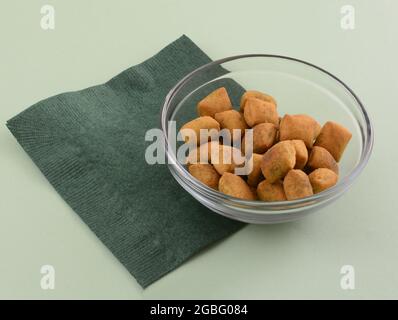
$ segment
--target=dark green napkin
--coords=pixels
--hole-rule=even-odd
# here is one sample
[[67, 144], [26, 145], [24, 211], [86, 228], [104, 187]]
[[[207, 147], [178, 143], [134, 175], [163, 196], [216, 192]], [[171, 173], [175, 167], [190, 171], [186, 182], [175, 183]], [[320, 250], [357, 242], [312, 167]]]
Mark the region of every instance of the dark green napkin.
[[168, 91], [186, 74], [211, 60], [188, 38], [184, 35], [148, 60], [121, 73], [106, 83], [79, 91], [64, 93], [39, 102], [24, 111], [7, 122], [8, 127], [20, 144], [63, 198], [130, 272], [144, 288], [178, 266], [198, 251], [212, 243], [229, 235], [239, 229], [243, 224], [222, 217], [210, 211], [196, 201], [175, 182], [165, 165], [149, 165], [145, 162], [144, 153], [148, 143], [143, 139], [147, 130], [158, 126], [160, 108]]

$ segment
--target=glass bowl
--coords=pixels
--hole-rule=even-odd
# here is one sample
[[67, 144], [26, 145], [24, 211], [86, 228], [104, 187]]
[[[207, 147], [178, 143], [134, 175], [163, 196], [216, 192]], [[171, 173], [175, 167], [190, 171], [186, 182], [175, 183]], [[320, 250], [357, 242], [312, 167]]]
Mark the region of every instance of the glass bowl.
[[[346, 84], [327, 71], [310, 63], [297, 59], [283, 56], [263, 54], [248, 54], [221, 59], [202, 66], [189, 74], [177, 83], [175, 87], [168, 93], [161, 111], [161, 126], [163, 133], [169, 170], [178, 183], [198, 201], [213, 211], [229, 218], [249, 223], [279, 223], [298, 219], [330, 203], [346, 192], [367, 164], [373, 145], [373, 129], [367, 112], [357, 96]], [[313, 117], [322, 124], [329, 120], [338, 122], [350, 130], [353, 136], [339, 164], [340, 174], [338, 183], [331, 188], [309, 197], [291, 201], [269, 202], [243, 200], [223, 194], [208, 187], [190, 175], [185, 166], [177, 161], [176, 152], [176, 139], [172, 129], [173, 120], [178, 130], [183, 124], [197, 117], [196, 103], [210, 92], [221, 86], [226, 87], [235, 108], [239, 108], [240, 97], [244, 90], [256, 90], [266, 92], [277, 99], [279, 115], [304, 113]]]

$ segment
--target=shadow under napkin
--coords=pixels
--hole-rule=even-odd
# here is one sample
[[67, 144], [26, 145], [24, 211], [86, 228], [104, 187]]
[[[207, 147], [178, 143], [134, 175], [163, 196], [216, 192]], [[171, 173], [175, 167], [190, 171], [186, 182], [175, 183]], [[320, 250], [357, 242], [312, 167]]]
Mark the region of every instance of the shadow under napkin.
[[244, 224], [225, 218], [210, 211], [195, 200], [176, 183], [165, 165], [147, 165], [144, 155], [148, 143], [143, 139], [147, 130], [158, 126], [160, 108], [167, 93], [183, 76], [211, 60], [188, 37], [182, 36], [148, 60], [123, 72], [104, 84], [75, 92], [64, 93], [39, 102], [8, 121], [7, 125], [20, 144], [63, 198], [121, 262], [144, 288], [178, 266], [201, 249], [241, 228]]

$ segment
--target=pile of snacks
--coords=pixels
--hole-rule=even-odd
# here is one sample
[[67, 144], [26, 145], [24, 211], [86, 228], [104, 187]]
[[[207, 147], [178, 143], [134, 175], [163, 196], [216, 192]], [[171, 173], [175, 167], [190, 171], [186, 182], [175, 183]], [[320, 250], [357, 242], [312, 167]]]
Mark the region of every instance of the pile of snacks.
[[[280, 118], [277, 109], [277, 103], [273, 97], [264, 93], [256, 91], [246, 91], [241, 98], [240, 111], [234, 110], [226, 89], [222, 87], [211, 93], [197, 104], [199, 117], [185, 124], [179, 131], [187, 138], [186, 142], [196, 139], [195, 143], [196, 149], [189, 154], [187, 160], [188, 169], [191, 175], [209, 187], [234, 197], [249, 200], [274, 201], [292, 200], [306, 197], [323, 191], [335, 185], [338, 180], [339, 169], [338, 164], [346, 147], [352, 136], [348, 129], [337, 123], [329, 121], [322, 126], [314, 119], [308, 115], [302, 114], [291, 115], [287, 114]], [[233, 160], [237, 156], [244, 157], [248, 142], [245, 138], [245, 129], [252, 129], [252, 136], [251, 171], [244, 175], [237, 175], [235, 170], [242, 165], [234, 161], [223, 161], [228, 154]], [[203, 128], [217, 133], [224, 128], [230, 132], [232, 142], [242, 137], [240, 150], [231, 145], [224, 144], [219, 137], [210, 141], [206, 136], [206, 141], [200, 140], [200, 135]], [[189, 132], [195, 132], [194, 136], [190, 136]]]

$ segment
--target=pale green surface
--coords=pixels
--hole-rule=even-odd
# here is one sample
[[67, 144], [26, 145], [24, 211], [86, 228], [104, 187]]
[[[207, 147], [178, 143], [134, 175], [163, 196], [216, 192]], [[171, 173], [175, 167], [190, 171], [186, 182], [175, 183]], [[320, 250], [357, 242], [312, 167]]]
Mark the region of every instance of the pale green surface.
[[[132, 277], [96, 238], [56, 193], [4, 126], [0, 127], [1, 168], [0, 191], [0, 298], [239, 298], [398, 298], [398, 206], [396, 182], [398, 178], [397, 123], [398, 84], [396, 74], [397, 70], [398, 2], [393, 0], [319, 1], [247, 1], [191, 1], [181, 0], [153, 1], [71, 1], [3, 0], [0, 9], [0, 88], [1, 96], [0, 119], [2, 123], [38, 100], [64, 91], [75, 90], [103, 82], [128, 67], [142, 61], [184, 33], [190, 37], [214, 59], [249, 52], [279, 53], [303, 59], [321, 66], [340, 77], [353, 88], [368, 108], [375, 126], [376, 137], [374, 151], [368, 166], [351, 190], [335, 203], [304, 220], [290, 224], [267, 226], [250, 226], [192, 259], [181, 267], [143, 291]], [[44, 32], [39, 26], [41, 5], [49, 3], [56, 6], [56, 29]], [[356, 7], [356, 30], [346, 32], [340, 28], [340, 7], [348, 3]], [[56, 270], [56, 288], [50, 292], [40, 289], [40, 265], [53, 264]], [[340, 267], [346, 264], [354, 265], [356, 273], [356, 290], [344, 292], [340, 287]]]

